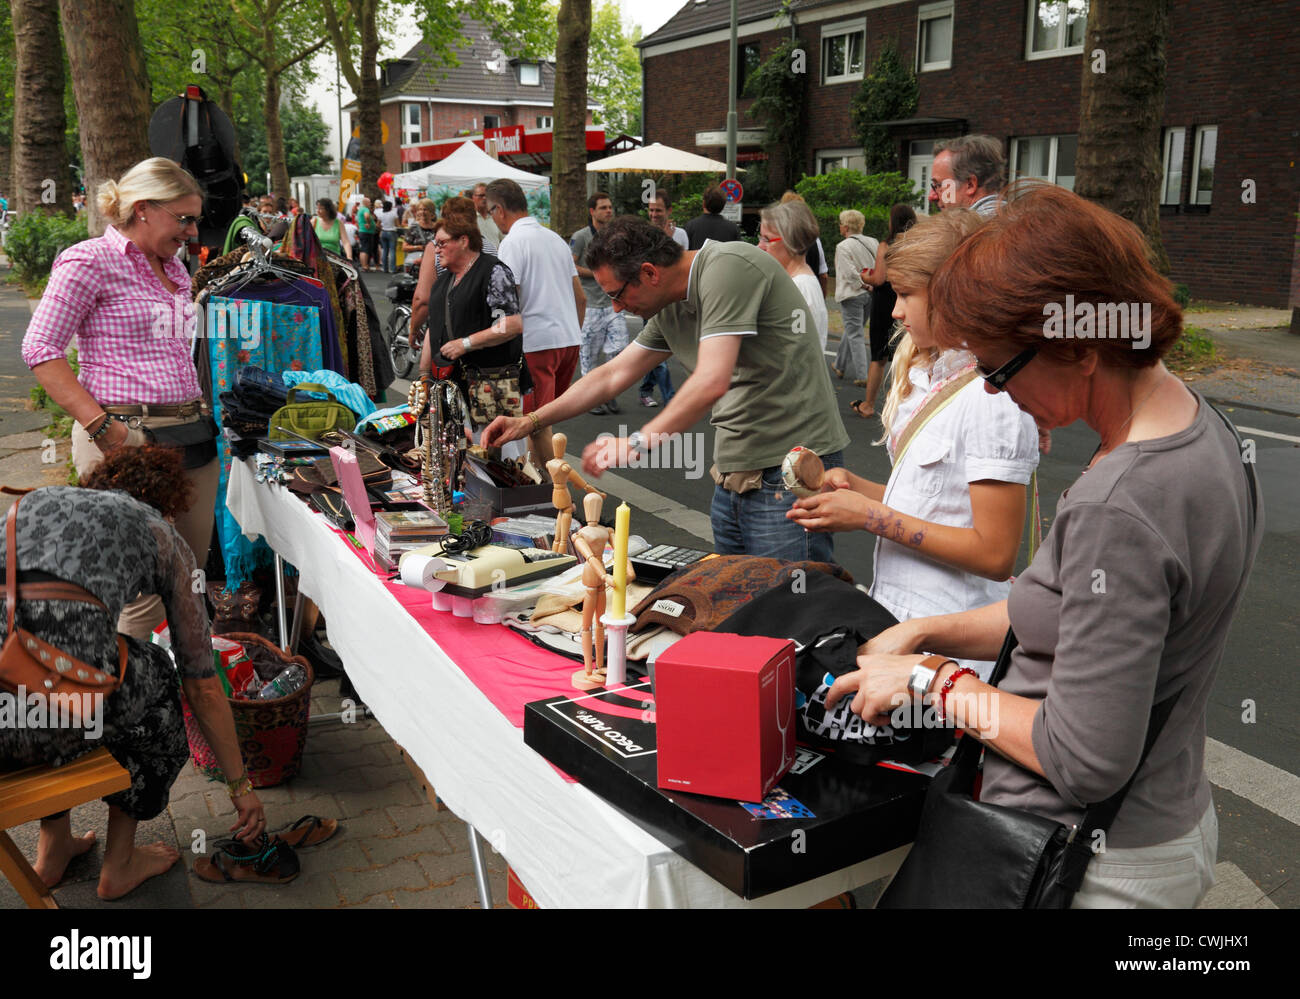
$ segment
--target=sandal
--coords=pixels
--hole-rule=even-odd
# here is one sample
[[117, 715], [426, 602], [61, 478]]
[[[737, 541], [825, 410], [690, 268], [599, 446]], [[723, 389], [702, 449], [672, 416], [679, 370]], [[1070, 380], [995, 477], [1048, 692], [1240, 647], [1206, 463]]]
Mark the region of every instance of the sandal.
[[264, 833], [256, 847], [250, 848], [235, 840], [224, 840], [218, 843], [212, 856], [198, 859], [194, 866], [194, 872], [203, 881], [221, 884], [238, 882], [256, 884], [281, 885], [294, 880], [301, 871], [297, 856], [289, 846], [279, 839], [268, 838]]
[[278, 833], [272, 834], [290, 848], [297, 849], [315, 846], [328, 840], [336, 834], [340, 827], [337, 819], [323, 818], [312, 815], [305, 815], [288, 828]]
[[850, 407], [856, 415], [864, 419], [870, 419], [875, 416], [874, 412], [870, 413], [864, 413], [863, 408], [865, 405], [865, 400], [856, 400], [851, 402]]

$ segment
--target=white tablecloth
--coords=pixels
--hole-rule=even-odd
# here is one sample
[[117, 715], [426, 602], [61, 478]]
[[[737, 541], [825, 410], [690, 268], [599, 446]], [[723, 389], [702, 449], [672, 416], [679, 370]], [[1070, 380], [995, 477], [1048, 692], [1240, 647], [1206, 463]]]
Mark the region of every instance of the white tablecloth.
[[316, 603], [328, 620], [329, 636], [360, 696], [392, 737], [415, 760], [453, 813], [473, 825], [510, 864], [541, 907], [805, 907], [895, 871], [906, 847], [752, 902], [742, 899], [670, 849], [583, 786], [565, 781], [543, 758], [523, 743], [523, 733], [500, 713], [318, 515], [284, 487], [257, 483], [248, 464], [232, 462], [227, 501], [229, 508], [248, 536], [262, 535], [277, 553], [299, 570], [301, 591]]

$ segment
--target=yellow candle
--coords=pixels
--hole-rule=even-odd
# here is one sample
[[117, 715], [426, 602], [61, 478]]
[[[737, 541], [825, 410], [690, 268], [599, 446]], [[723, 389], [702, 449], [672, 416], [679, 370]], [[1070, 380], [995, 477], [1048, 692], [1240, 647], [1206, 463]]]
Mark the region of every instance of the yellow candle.
[[630, 524], [630, 507], [624, 502], [617, 506], [614, 542], [614, 584], [612, 610], [612, 617], [622, 619], [626, 614], [627, 562]]

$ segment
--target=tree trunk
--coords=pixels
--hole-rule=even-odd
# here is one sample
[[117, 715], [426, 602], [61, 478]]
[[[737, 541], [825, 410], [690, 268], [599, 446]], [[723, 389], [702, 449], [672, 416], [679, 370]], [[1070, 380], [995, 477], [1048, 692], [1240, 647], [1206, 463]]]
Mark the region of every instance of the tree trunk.
[[14, 111], [12, 157], [13, 209], [21, 213], [36, 211], [72, 213], [72, 189], [65, 138], [64, 73], [57, 8], [42, 0], [10, 0], [15, 50]]
[[588, 220], [586, 208], [586, 166], [585, 131], [588, 53], [592, 17], [590, 0], [561, 0], [557, 19], [556, 72], [554, 95], [554, 121], [552, 165], [551, 228], [565, 235], [582, 227]]
[[98, 212], [95, 196], [99, 185], [108, 179], [118, 179], [132, 166], [151, 155], [147, 134], [151, 110], [150, 88], [141, 47], [133, 0], [58, 0], [79, 119], [88, 210], [88, 225], [91, 236], [102, 234], [106, 224]]
[[267, 73], [264, 77], [263, 102], [264, 121], [266, 132], [269, 170], [271, 175], [272, 190], [276, 196], [288, 198], [291, 192], [280, 117], [280, 88], [278, 76]]
[[362, 0], [359, 20], [361, 32], [361, 49], [358, 69], [360, 86], [357, 95], [359, 127], [361, 178], [360, 190], [372, 199], [383, 196], [377, 184], [379, 176], [387, 170], [383, 149], [382, 124], [377, 67], [379, 46], [377, 26], [377, 0]]
[[1163, 169], [1161, 131], [1165, 95], [1168, 0], [1091, 0], [1082, 63], [1081, 105], [1075, 192], [1132, 221], [1145, 235], [1152, 261], [1165, 274], [1170, 264], [1161, 239], [1159, 200]]

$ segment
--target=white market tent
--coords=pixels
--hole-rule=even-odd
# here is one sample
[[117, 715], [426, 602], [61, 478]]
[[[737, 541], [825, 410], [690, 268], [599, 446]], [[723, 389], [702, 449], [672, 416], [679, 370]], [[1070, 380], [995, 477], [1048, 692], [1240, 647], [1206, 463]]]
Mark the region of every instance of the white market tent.
[[479, 182], [505, 178], [513, 180], [525, 191], [549, 187], [549, 177], [521, 170], [492, 158], [472, 141], [467, 141], [444, 159], [420, 170], [394, 175], [393, 188], [414, 190], [445, 186], [455, 188], [467, 188]]
[[590, 173], [616, 173], [726, 173], [726, 163], [657, 143], [612, 156], [588, 162], [586, 169]]

